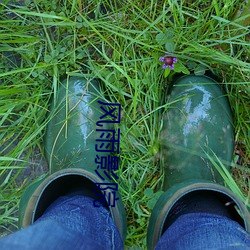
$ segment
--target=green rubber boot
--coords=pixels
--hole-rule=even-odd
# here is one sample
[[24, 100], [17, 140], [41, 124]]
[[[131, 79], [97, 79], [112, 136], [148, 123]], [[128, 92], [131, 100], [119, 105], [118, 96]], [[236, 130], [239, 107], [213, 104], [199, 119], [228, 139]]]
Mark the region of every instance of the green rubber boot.
[[[44, 212], [48, 206], [60, 196], [80, 190], [81, 194], [99, 199], [107, 209], [108, 208], [124, 242], [126, 235], [126, 219], [125, 210], [121, 198], [117, 189], [117, 185], [112, 180], [111, 172], [103, 166], [98, 166], [98, 162], [101, 162], [102, 157], [108, 157], [112, 151], [111, 147], [107, 146], [105, 151], [100, 153], [102, 141], [96, 141], [100, 136], [105, 131], [97, 132], [96, 129], [106, 130], [111, 128], [110, 123], [102, 121], [112, 121], [108, 114], [108, 106], [105, 106], [105, 102], [99, 90], [99, 85], [97, 81], [93, 80], [90, 82], [81, 77], [72, 77], [68, 81], [64, 81], [58, 90], [56, 98], [52, 103], [50, 110], [50, 120], [47, 126], [45, 138], [45, 153], [50, 169], [50, 174], [29, 187], [23, 195], [20, 203], [19, 224], [20, 228], [33, 224]], [[98, 183], [99, 190], [94, 183]], [[101, 100], [102, 104], [96, 102]], [[108, 142], [104, 142], [105, 146]], [[104, 107], [101, 110], [100, 106]]]
[[250, 230], [250, 216], [246, 207], [237, 196], [224, 186], [224, 182], [221, 176], [211, 162], [211, 157], [216, 161], [214, 154], [221, 160], [228, 170], [232, 159], [234, 144], [234, 134], [231, 110], [226, 96], [217, 83], [212, 79], [206, 76], [191, 76], [180, 77], [173, 85], [168, 101], [170, 105], [163, 117], [163, 127], [160, 135], [161, 145], [161, 164], [164, 168], [164, 192], [157, 202], [152, 212], [148, 227], [147, 240], [147, 245], [149, 250], [154, 249], [161, 236], [167, 228], [168, 223], [170, 219], [171, 210], [179, 200], [188, 194], [198, 191], [204, 191], [215, 192], [211, 195], [222, 197], [220, 198], [224, 200], [231, 201], [227, 204], [235, 204], [241, 215], [239, 222], [246, 230]]

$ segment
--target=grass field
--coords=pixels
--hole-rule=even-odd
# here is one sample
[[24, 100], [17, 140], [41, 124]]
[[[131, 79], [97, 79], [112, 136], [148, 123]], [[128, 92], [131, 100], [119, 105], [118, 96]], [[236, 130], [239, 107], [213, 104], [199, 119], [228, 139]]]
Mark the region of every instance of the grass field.
[[[109, 96], [110, 102], [122, 104], [120, 152], [119, 187], [127, 213], [128, 229], [126, 245], [132, 249], [145, 249], [146, 241], [146, 230], [151, 211], [160, 193], [163, 178], [159, 160], [159, 134], [161, 123], [160, 114], [169, 107], [164, 101], [164, 93], [175, 73], [188, 73], [203, 74], [209, 71], [216, 75], [227, 91], [234, 115], [235, 129], [235, 152], [232, 164], [232, 179], [228, 179], [227, 185], [235, 190], [235, 181], [240, 189], [238, 193], [249, 206], [250, 200], [250, 49], [249, 43], [250, 3], [242, 0], [214, 0], [210, 1], [196, 0], [173, 1], [161, 0], [134, 0], [122, 1], [94, 0], [90, 1], [76, 0], [35, 0], [15, 1], [1, 0], [0, 5], [0, 151], [0, 230], [3, 235], [16, 228], [19, 198], [27, 185], [32, 181], [31, 174], [23, 171], [30, 164], [34, 170], [43, 162], [43, 138], [47, 122], [46, 117], [50, 99], [56, 93], [60, 80], [73, 75], [83, 75], [89, 79], [100, 78], [103, 92]], [[179, 60], [173, 71], [162, 69], [162, 63], [158, 60], [166, 51], [172, 53]]]

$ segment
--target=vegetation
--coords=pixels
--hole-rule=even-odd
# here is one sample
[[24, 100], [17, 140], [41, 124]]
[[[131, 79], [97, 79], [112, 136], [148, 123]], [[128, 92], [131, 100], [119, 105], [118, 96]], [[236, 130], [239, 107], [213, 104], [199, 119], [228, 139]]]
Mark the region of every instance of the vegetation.
[[[42, 172], [37, 172], [43, 161], [43, 138], [46, 126], [49, 101], [56, 94], [60, 80], [75, 75], [83, 75], [89, 79], [100, 78], [102, 89], [111, 102], [122, 104], [120, 151], [119, 187], [127, 213], [128, 229], [126, 245], [132, 249], [144, 249], [146, 245], [146, 230], [151, 211], [161, 192], [162, 170], [159, 164], [159, 134], [161, 126], [161, 113], [168, 109], [169, 104], [165, 102], [165, 92], [175, 72], [203, 74], [209, 71], [216, 75], [226, 90], [233, 110], [235, 125], [235, 152], [232, 173], [235, 179], [229, 178], [227, 185], [235, 190], [235, 180], [240, 188], [240, 195], [249, 205], [250, 193], [250, 99], [249, 18], [249, 8], [244, 0], [203, 1], [197, 0], [172, 1], [168, 0], [133, 0], [124, 1], [92, 0], [87, 1], [77, 0], [35, 0], [15, 1], [3, 0], [0, 4], [0, 166], [0, 227], [2, 235], [16, 229], [19, 199], [26, 186]], [[165, 55], [167, 51], [178, 59], [173, 70], [163, 68], [159, 58]]]

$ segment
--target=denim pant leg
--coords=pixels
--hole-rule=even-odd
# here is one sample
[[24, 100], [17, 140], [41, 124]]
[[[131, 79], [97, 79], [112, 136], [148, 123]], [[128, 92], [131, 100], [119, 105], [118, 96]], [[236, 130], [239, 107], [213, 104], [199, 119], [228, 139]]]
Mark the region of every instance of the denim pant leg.
[[214, 214], [200, 213], [191, 213], [180, 216], [165, 232], [160, 239], [155, 248], [157, 250], [167, 250], [165, 249], [174, 250], [193, 250], [220, 249], [229, 250], [233, 249], [242, 250], [250, 250], [250, 234], [245, 231], [237, 222], [231, 220], [226, 217], [220, 216]]
[[70, 197], [61, 197], [52, 204], [43, 215], [32, 225], [15, 233], [0, 239], [0, 249], [7, 250], [58, 250], [68, 250], [72, 249], [77, 250], [92, 250], [101, 249], [105, 250], [114, 249], [123, 249], [123, 244], [118, 230], [112, 219], [109, 211], [101, 206], [102, 207], [94, 207], [92, 198], [81, 196], [74, 196]]

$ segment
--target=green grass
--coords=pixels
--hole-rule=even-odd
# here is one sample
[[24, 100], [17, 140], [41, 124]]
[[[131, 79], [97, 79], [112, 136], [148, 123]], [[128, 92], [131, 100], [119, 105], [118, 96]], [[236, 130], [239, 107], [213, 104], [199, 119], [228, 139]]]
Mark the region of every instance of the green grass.
[[[156, 199], [152, 192], [159, 196], [162, 183], [162, 170], [159, 165], [159, 133], [161, 125], [160, 114], [169, 107], [164, 101], [164, 93], [175, 72], [164, 72], [158, 59], [166, 50], [173, 51], [178, 60], [176, 71], [187, 73], [192, 72], [199, 74], [210, 71], [217, 75], [227, 91], [234, 115], [235, 127], [235, 154], [232, 173], [245, 199], [249, 202], [250, 192], [250, 89], [249, 32], [249, 14], [246, 10], [242, 13], [237, 11], [244, 7], [244, 0], [203, 1], [155, 1], [151, 0], [119, 1], [119, 5], [112, 1], [102, 0], [83, 1], [79, 0], [47, 0], [25, 1], [26, 6], [13, 5], [14, 1], [5, 0], [0, 3], [0, 132], [0, 229], [3, 234], [9, 231], [6, 225], [16, 225], [18, 205], [21, 193], [31, 180], [27, 178], [21, 181], [17, 178], [27, 165], [37, 168], [39, 164], [33, 162], [35, 149], [43, 155], [43, 137], [47, 121], [46, 117], [50, 98], [56, 95], [59, 81], [71, 75], [84, 75], [90, 78], [100, 78], [103, 91], [109, 96], [110, 102], [120, 103], [122, 107], [120, 153], [119, 187], [127, 213], [128, 229], [126, 245], [145, 249], [146, 230], [151, 211]], [[229, 179], [228, 185], [235, 189], [235, 183]]]

